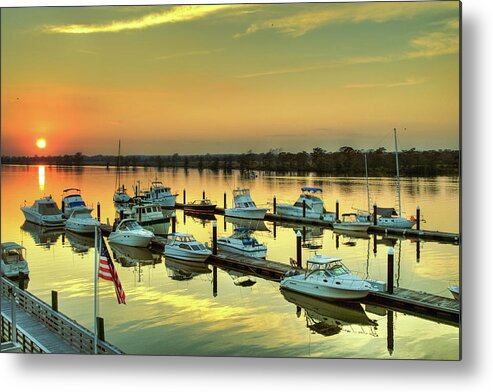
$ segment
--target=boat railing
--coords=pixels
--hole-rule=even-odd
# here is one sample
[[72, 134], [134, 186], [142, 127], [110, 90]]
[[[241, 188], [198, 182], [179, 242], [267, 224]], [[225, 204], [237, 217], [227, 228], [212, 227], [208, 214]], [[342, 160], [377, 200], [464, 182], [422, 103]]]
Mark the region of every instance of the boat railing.
[[[17, 306], [56, 334], [81, 353], [90, 354], [94, 352], [94, 333], [85, 328], [61, 313], [52, 309], [52, 307], [28, 292], [19, 288], [8, 279], [1, 277], [1, 297], [8, 298], [15, 293], [15, 306]], [[123, 352], [116, 347], [102, 340], [98, 340], [97, 345], [99, 354], [123, 354]], [[27, 339], [23, 335], [21, 339]], [[17, 332], [19, 335], [19, 328]]]

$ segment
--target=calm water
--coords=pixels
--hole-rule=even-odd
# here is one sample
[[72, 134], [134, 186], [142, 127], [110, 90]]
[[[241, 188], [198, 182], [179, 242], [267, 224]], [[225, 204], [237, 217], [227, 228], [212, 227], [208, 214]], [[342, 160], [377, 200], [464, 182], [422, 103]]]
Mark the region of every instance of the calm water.
[[[100, 281], [99, 313], [105, 320], [106, 339], [130, 354], [170, 355], [339, 357], [358, 358], [404, 358], [457, 359], [459, 355], [459, 328], [396, 312], [361, 305], [350, 307], [331, 306], [298, 296], [282, 295], [278, 283], [254, 277], [248, 278], [255, 283], [247, 288], [239, 283], [247, 278], [217, 268], [217, 291], [213, 292], [213, 266], [198, 267], [165, 258], [146, 251], [119, 247], [112, 249], [118, 261], [117, 269], [127, 296], [127, 305], [117, 305], [112, 283]], [[31, 272], [28, 290], [49, 303], [52, 290], [58, 290], [60, 311], [92, 330], [92, 303], [94, 260], [93, 240], [60, 231], [47, 232], [34, 225], [25, 224], [19, 206], [51, 193], [60, 206], [62, 190], [67, 187], [80, 187], [87, 203], [95, 206], [100, 200], [102, 220], [113, 220], [115, 213], [112, 201], [116, 172], [102, 168], [85, 168], [81, 170], [44, 167], [2, 166], [1, 240], [18, 242], [26, 247]], [[381, 280], [386, 280], [386, 260], [388, 247], [393, 246], [396, 252], [396, 286], [451, 297], [446, 287], [459, 279], [459, 247], [454, 245], [386, 238], [353, 238], [337, 235], [331, 230], [306, 227], [304, 233], [303, 260], [317, 252], [342, 257], [346, 265], [361, 276]], [[279, 202], [296, 200], [302, 185], [322, 186], [327, 209], [334, 210], [335, 200], [340, 200], [341, 212], [349, 212], [352, 207], [365, 208], [367, 203], [365, 179], [261, 175], [253, 180], [241, 180], [237, 173], [226, 175], [204, 171], [165, 170], [161, 171], [138, 169], [124, 172], [122, 180], [129, 189], [138, 179], [145, 185], [156, 176], [180, 195], [177, 201], [182, 201], [182, 190], [187, 188], [187, 199], [200, 198], [203, 190], [221, 206], [225, 190], [231, 204], [231, 190], [237, 186], [248, 186], [257, 204], [267, 204], [275, 193]], [[426, 229], [454, 232], [459, 231], [459, 183], [457, 178], [402, 180], [403, 209], [410, 217], [419, 203], [425, 221], [421, 226]], [[267, 258], [287, 263], [295, 254], [295, 233], [302, 227], [274, 225], [268, 222], [256, 226], [255, 237], [268, 246]], [[396, 206], [394, 179], [370, 178], [371, 199], [382, 206]], [[211, 241], [211, 222], [185, 216], [177, 210], [178, 231], [192, 232], [199, 241]], [[218, 235], [229, 235], [234, 227], [217, 215]]]

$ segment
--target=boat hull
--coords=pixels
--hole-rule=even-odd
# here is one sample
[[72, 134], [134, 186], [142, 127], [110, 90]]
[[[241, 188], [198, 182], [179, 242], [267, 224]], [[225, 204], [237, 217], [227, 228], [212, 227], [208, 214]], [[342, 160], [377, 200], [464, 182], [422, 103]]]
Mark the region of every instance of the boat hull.
[[37, 224], [42, 226], [51, 227], [59, 227], [65, 225], [65, 220], [62, 214], [52, 215], [42, 215], [34, 211], [29, 207], [22, 207], [21, 209], [25, 217], [26, 221]]
[[265, 215], [268, 209], [260, 208], [231, 208], [225, 210], [224, 215], [226, 216], [239, 218], [250, 219], [256, 219], [261, 220], [265, 218]]
[[[292, 217], [303, 217], [303, 208], [290, 205], [286, 204], [278, 204], [276, 207], [276, 214], [278, 215]], [[311, 210], [305, 210], [305, 218], [310, 219], [315, 219], [319, 220], [322, 219], [323, 215], [322, 213], [315, 212]]]
[[380, 217], [379, 219], [378, 217], [377, 225], [381, 227], [396, 228], [406, 229], [410, 229], [414, 226], [416, 222], [414, 221], [408, 220], [404, 218], [384, 218]]
[[201, 214], [214, 214], [215, 212], [216, 205], [199, 206], [189, 205], [185, 205], [184, 207], [184, 211], [188, 213]]
[[283, 289], [290, 290], [307, 295], [317, 298], [328, 299], [348, 300], [364, 298], [368, 295], [368, 289], [361, 290], [351, 289], [339, 289], [334, 287], [321, 285], [303, 281], [298, 279], [287, 278], [281, 281], [280, 286]]
[[170, 257], [176, 259], [186, 261], [200, 262], [204, 262], [209, 256], [212, 252], [196, 252], [188, 251], [184, 249], [175, 246], [165, 245], [164, 253], [166, 257]]
[[137, 247], [142, 247], [144, 248], [148, 246], [152, 238], [153, 237], [134, 235], [136, 234], [129, 233], [111, 232], [108, 238], [110, 242], [123, 245]]
[[262, 247], [242, 247], [242, 248], [229, 244], [222, 243], [218, 241], [218, 249], [242, 255], [251, 257], [264, 259], [266, 258], [267, 250], [265, 246], [261, 248]]
[[356, 222], [358, 223], [333, 223], [333, 228], [339, 231], [362, 232], [367, 232], [368, 229], [370, 225], [365, 223], [360, 223]]
[[67, 230], [77, 233], [84, 234], [94, 234], [95, 228], [100, 226], [99, 222], [95, 220], [89, 220], [85, 222], [81, 220], [74, 220], [70, 219], [68, 220], [67, 220], [65, 225]]

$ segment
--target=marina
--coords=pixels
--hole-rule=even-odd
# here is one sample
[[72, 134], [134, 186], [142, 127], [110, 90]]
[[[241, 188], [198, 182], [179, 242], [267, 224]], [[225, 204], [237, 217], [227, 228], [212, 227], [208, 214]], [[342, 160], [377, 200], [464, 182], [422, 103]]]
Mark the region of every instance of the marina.
[[[251, 220], [223, 216], [224, 209], [216, 206], [212, 217], [210, 212], [190, 214], [182, 210], [184, 204], [176, 203], [174, 212], [163, 211], [165, 231], [169, 233], [193, 233], [199, 244], [205, 244], [214, 253], [199, 261], [180, 260], [165, 254], [166, 240], [161, 236], [153, 236], [148, 249], [108, 243], [131, 305], [148, 307], [145, 293], [138, 288], [143, 282], [149, 284], [164, 273], [171, 282], [187, 284], [187, 294], [177, 287], [178, 293], [166, 284], [168, 294], [163, 293], [159, 301], [173, 301], [173, 307], [182, 305], [195, 309], [194, 302], [203, 303], [206, 309], [213, 305], [203, 297], [207, 292], [214, 298], [224, 298], [225, 292], [231, 307], [236, 295], [227, 288], [231, 284], [241, 290], [250, 290], [248, 297], [255, 295], [262, 304], [267, 298], [263, 292], [274, 284], [276, 288], [274, 298], [267, 301], [269, 307], [279, 308], [279, 300], [286, 301], [284, 291], [279, 289], [279, 282], [287, 272], [305, 267], [307, 258], [320, 254], [342, 257], [349, 269], [363, 278], [380, 285], [379, 291], [371, 291], [360, 302], [364, 307], [382, 314], [404, 314], [415, 319], [415, 323], [430, 323], [457, 328], [460, 321], [460, 301], [455, 300], [448, 288], [450, 281], [458, 279], [453, 272], [454, 268], [443, 275], [444, 269], [440, 268], [433, 273], [441, 283], [437, 291], [435, 282], [425, 279], [419, 283], [402, 263], [409, 264], [411, 255], [418, 267], [432, 255], [443, 253], [444, 259], [457, 258], [458, 241], [443, 240], [443, 231], [439, 240], [426, 238], [427, 230], [421, 230], [412, 240], [413, 230], [381, 229], [370, 224], [368, 233], [333, 230], [332, 222], [267, 213], [264, 220], [255, 219]], [[28, 246], [28, 252], [41, 253], [33, 259], [35, 267], [28, 285], [36, 287], [40, 282], [33, 278], [40, 272], [41, 260], [36, 261], [37, 257], [46, 258], [46, 252], [57, 252], [52, 255], [63, 264], [65, 259], [76, 257], [90, 261], [94, 240], [59, 228], [45, 228], [27, 225], [19, 215], [16, 219], [21, 229], [20, 243], [32, 240], [35, 248]], [[129, 344], [127, 334], [122, 334], [112, 315], [127, 311], [114, 308], [107, 302], [113, 300], [110, 286], [102, 290], [105, 306], [106, 334], [125, 352], [155, 352], [152, 348], [141, 343], [136, 346]], [[265, 259], [217, 248], [217, 238], [229, 238], [239, 227], [254, 236], [264, 245]], [[91, 197], [92, 186], [76, 184], [84, 190], [85, 198], [98, 206], [96, 214], [101, 223], [102, 232], [107, 236], [115, 229], [110, 219], [120, 215], [111, 201]], [[306, 316], [310, 326], [319, 325], [311, 330], [325, 331], [320, 337], [327, 335], [332, 328], [327, 318], [323, 328], [315, 319], [314, 305], [307, 304]], [[188, 187], [187, 194], [196, 196], [202, 193], [202, 199], [220, 199], [220, 187], [214, 187], [217, 193], [209, 195], [208, 188], [199, 182], [195, 189]], [[82, 319], [84, 328], [92, 329], [86, 305], [76, 311]], [[393, 268], [389, 275], [387, 250], [394, 247], [396, 253]], [[86, 290], [90, 288], [91, 261], [82, 268], [87, 271]], [[80, 267], [69, 272], [71, 281], [80, 280]], [[140, 172], [125, 172], [137, 179], [125, 179], [126, 184], [137, 183]], [[85, 169], [91, 171], [91, 177], [105, 176], [104, 169]], [[167, 178], [166, 183], [173, 183], [173, 172], [163, 172], [160, 177]], [[72, 301], [85, 302], [91, 297], [77, 294]], [[260, 310], [253, 302], [248, 301], [248, 309], [255, 314]], [[181, 353], [187, 346], [173, 346], [170, 352]], [[246, 181], [262, 184], [266, 180], [257, 177]], [[430, 216], [426, 216], [420, 226], [429, 227]], [[47, 279], [50, 291], [54, 284]], [[442, 226], [452, 231], [454, 226]], [[329, 309], [339, 312], [338, 306]], [[337, 200], [345, 200], [338, 193]], [[394, 277], [389, 287], [389, 276]], [[288, 293], [288, 304], [293, 299]], [[199, 173], [190, 172], [194, 177]], [[190, 301], [189, 294], [195, 299]]]

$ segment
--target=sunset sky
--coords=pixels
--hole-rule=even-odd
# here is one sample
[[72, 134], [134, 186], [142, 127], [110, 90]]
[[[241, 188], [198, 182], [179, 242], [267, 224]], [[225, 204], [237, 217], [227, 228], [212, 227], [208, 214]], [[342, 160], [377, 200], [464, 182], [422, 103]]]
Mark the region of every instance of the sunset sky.
[[[459, 148], [459, 2], [443, 2], [286, 4], [164, 6], [5, 8], [1, 9], [1, 134], [3, 155], [53, 155], [80, 152], [87, 155], [116, 154], [120, 138], [123, 154], [152, 154], [241, 153], [250, 149], [260, 152], [275, 148], [291, 151], [309, 150], [318, 146], [331, 151], [347, 145], [362, 149], [392, 146], [391, 130], [395, 127], [407, 130], [400, 133], [400, 146], [405, 149]], [[36, 140], [46, 138], [46, 149], [36, 148]]]

